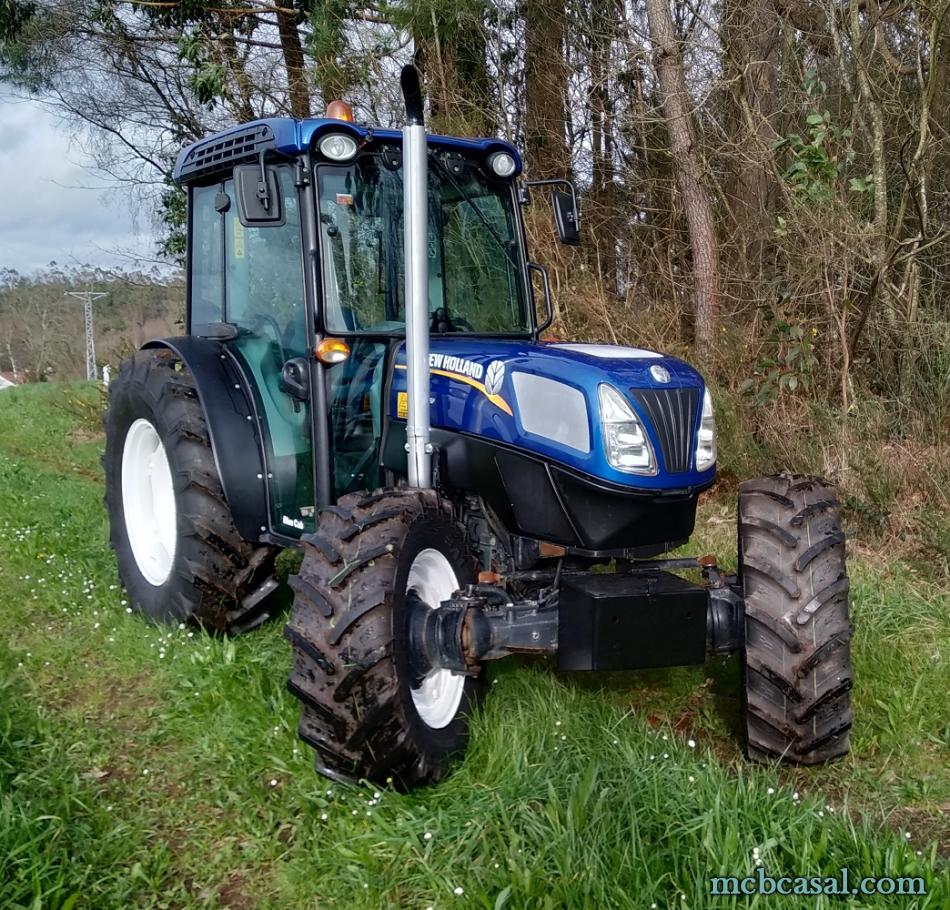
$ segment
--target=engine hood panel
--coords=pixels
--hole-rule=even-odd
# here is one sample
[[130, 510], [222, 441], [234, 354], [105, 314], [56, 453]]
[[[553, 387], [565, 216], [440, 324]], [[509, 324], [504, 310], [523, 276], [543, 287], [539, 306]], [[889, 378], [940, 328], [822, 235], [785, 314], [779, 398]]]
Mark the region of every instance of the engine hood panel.
[[[650, 411], [631, 390], [653, 390], [653, 399], [662, 399], [667, 390], [696, 390], [688, 395], [675, 393], [671, 414], [680, 400], [699, 401], [692, 415], [680, 414], [693, 440], [698, 429], [704, 381], [696, 369], [673, 357], [641, 349], [607, 345], [565, 344], [538, 344], [527, 341], [432, 336], [430, 340], [431, 426], [493, 440], [559, 463], [594, 477], [635, 489], [677, 490], [708, 485], [715, 475], [715, 466], [701, 473], [694, 470], [692, 456], [686, 470], [671, 472], [662, 457], [665, 428], [654, 426]], [[605, 459], [599, 413], [598, 385], [608, 382], [622, 394], [645, 426], [660, 467], [656, 476], [642, 476], [616, 470]], [[389, 405], [391, 416], [400, 420], [406, 417], [405, 345], [396, 353]], [[661, 412], [652, 408], [652, 417]]]

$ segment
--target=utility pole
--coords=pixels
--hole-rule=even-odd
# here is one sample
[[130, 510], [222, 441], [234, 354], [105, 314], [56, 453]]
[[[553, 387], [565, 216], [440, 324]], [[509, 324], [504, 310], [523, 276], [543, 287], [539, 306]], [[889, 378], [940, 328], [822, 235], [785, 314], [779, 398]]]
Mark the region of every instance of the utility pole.
[[94, 292], [88, 291], [67, 291], [65, 296], [70, 296], [83, 301], [86, 353], [86, 380], [97, 380], [97, 373], [93, 324], [92, 301], [108, 296], [108, 292]]

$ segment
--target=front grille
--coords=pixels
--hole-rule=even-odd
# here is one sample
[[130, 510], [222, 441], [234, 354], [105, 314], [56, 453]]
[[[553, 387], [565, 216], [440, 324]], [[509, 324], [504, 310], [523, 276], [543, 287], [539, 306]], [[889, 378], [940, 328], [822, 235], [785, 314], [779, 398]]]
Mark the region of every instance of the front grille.
[[664, 468], [667, 473], [682, 473], [689, 470], [693, 448], [694, 428], [700, 391], [695, 388], [671, 388], [667, 389], [631, 389], [631, 394], [651, 424], [659, 444]]

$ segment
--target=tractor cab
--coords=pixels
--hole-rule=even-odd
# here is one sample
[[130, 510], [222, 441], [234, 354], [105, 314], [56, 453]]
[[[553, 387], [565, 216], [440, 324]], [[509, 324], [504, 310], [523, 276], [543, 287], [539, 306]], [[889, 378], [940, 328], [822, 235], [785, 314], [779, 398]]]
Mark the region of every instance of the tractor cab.
[[[241, 125], [184, 148], [175, 169], [175, 178], [189, 193], [187, 334], [220, 342], [248, 380], [265, 449], [263, 477], [270, 535], [296, 537], [313, 528], [314, 507], [354, 490], [381, 485], [386, 467], [380, 459], [389, 418], [406, 419], [405, 394], [397, 394], [392, 415], [388, 398], [401, 339], [406, 335], [403, 133], [355, 125], [349, 106], [333, 103], [330, 117], [300, 121], [281, 117]], [[528, 190], [517, 186], [522, 162], [515, 148], [500, 140], [428, 136], [426, 259], [429, 333], [438, 342], [476, 338], [534, 341], [549, 319], [540, 324], [530, 275], [542, 272], [545, 310], [550, 314], [546, 274], [527, 259], [521, 210]], [[555, 194], [557, 222], [565, 242], [576, 243], [578, 217], [572, 187]], [[326, 454], [314, 460], [313, 442], [325, 434], [309, 432], [312, 420], [326, 427]], [[314, 415], [313, 385], [323, 385], [320, 402]], [[320, 364], [310, 369], [315, 349]]]

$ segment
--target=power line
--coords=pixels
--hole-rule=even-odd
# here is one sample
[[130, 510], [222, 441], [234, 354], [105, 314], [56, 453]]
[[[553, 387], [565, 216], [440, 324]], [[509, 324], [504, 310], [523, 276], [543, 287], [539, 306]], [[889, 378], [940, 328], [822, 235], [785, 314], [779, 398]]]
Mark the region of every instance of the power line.
[[86, 353], [86, 380], [97, 380], [97, 372], [93, 324], [92, 301], [108, 296], [108, 292], [76, 291], [67, 291], [66, 295], [82, 300], [83, 304], [85, 331]]

